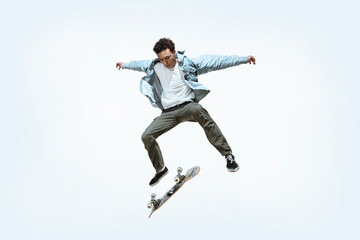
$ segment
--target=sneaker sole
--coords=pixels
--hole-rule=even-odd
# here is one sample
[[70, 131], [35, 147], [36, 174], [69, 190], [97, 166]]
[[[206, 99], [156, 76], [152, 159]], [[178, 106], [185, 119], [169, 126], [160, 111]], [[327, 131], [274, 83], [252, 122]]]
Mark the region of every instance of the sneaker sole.
[[157, 182], [156, 182], [151, 185], [149, 184], [150, 187], [156, 186], [160, 181], [161, 179], [167, 175], [169, 171], [167, 171], [164, 175], [159, 178]]
[[235, 168], [237, 169], [227, 169], [229, 173], [230, 172], [235, 172], [239, 170], [239, 167]]

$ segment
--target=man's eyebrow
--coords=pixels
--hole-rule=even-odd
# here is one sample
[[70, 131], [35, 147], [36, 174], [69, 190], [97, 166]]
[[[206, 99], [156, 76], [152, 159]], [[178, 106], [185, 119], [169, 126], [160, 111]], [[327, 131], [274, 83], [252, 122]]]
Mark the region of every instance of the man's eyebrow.
[[159, 58], [157, 59], [161, 61], [161, 59], [165, 59], [170, 57], [170, 55], [167, 55], [169, 56], [165, 56], [164, 58]]

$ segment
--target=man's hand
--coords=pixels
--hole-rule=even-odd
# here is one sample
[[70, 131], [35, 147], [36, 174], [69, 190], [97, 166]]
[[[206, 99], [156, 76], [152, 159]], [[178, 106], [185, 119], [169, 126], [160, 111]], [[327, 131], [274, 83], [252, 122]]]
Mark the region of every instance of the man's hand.
[[253, 63], [255, 66], [255, 58], [251, 55], [249, 55], [248, 58], [248, 63], [251, 63], [249, 64]]
[[117, 67], [119, 71], [122, 67], [123, 62], [117, 62], [116, 65], [116, 69]]

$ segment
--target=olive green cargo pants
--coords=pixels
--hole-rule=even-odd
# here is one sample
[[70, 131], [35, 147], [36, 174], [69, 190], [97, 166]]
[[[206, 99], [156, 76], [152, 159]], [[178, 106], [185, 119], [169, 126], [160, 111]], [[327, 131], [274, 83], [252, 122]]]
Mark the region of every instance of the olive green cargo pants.
[[163, 111], [161, 115], [154, 119], [152, 123], [147, 128], [142, 135], [142, 140], [144, 144], [153, 165], [156, 171], [161, 170], [165, 165], [161, 151], [156, 139], [164, 133], [176, 126], [180, 123], [185, 121], [198, 122], [204, 130], [208, 140], [220, 153], [220, 154], [224, 156], [231, 153], [231, 149], [225, 138], [217, 125], [206, 110], [199, 104], [194, 102], [187, 102], [175, 107]]

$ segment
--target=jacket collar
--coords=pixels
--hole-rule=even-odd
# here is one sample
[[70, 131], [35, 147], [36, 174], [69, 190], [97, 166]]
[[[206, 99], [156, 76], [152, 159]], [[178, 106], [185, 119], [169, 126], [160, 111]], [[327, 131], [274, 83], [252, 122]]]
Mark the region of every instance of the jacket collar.
[[177, 51], [177, 53], [175, 53], [175, 58], [180, 59], [182, 60], [184, 56], [185, 51]]

